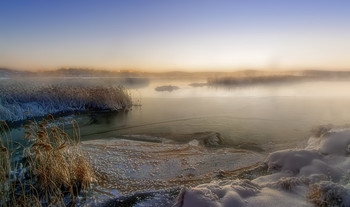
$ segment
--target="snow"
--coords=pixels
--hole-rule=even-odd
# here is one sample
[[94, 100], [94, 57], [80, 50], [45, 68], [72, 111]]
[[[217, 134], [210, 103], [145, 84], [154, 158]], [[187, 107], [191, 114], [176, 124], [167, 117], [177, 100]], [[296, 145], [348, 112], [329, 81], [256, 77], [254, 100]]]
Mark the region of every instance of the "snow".
[[264, 163], [268, 168], [268, 174], [251, 180], [238, 180], [219, 181], [215, 180], [207, 184], [203, 184], [192, 188], [182, 190], [175, 205], [176, 207], [203, 206], [215, 206], [219, 207], [234, 206], [331, 206], [350, 206], [350, 184], [349, 186], [350, 159], [348, 156], [350, 152], [350, 129], [330, 129], [318, 136], [314, 136], [309, 139], [308, 144], [304, 149], [291, 149], [283, 150], [271, 153], [266, 159]]
[[318, 159], [322, 156], [317, 152], [316, 151], [300, 150], [282, 150], [284, 151], [280, 151], [270, 154], [267, 159], [266, 163], [268, 166], [270, 171], [277, 170], [277, 171], [290, 172], [294, 174], [298, 173], [303, 167], [310, 165], [311, 162], [316, 159]]
[[[196, 185], [200, 183], [204, 183], [209, 181], [216, 176], [218, 170], [232, 171], [261, 162], [265, 158], [261, 154], [243, 150], [238, 150], [227, 148], [214, 148], [207, 144], [208, 140], [215, 140], [210, 144], [217, 144], [219, 136], [215, 133], [209, 132], [186, 135], [198, 138], [198, 139], [189, 140], [188, 143], [168, 143], [168, 139], [161, 137], [153, 138], [149, 136], [134, 135], [122, 136], [129, 139], [115, 138], [83, 141], [81, 146], [84, 151], [89, 157], [93, 166], [97, 171], [105, 176], [108, 181], [106, 184], [109, 189], [118, 188], [119, 192], [127, 193], [143, 190], [152, 189], [165, 189], [186, 184]], [[146, 139], [155, 141], [151, 141], [145, 142]]]

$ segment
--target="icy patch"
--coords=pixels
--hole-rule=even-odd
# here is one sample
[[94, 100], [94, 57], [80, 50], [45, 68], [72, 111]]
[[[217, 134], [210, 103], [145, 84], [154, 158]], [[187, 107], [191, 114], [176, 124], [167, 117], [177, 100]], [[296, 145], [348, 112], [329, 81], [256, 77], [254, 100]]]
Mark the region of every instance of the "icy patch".
[[213, 181], [210, 183], [187, 189], [182, 190], [175, 205], [176, 207], [197, 206], [216, 206], [220, 207], [231, 206], [315, 206], [350, 206], [350, 187], [349, 183], [350, 163], [349, 151], [350, 139], [350, 129], [331, 129], [323, 132], [316, 136], [310, 138], [308, 144], [305, 149], [294, 149], [278, 151], [270, 154], [265, 161], [269, 174], [252, 180], [234, 180], [223, 182]]
[[150, 135], [146, 134], [135, 134], [123, 135], [119, 138], [136, 141], [152, 142], [168, 144], [185, 144], [187, 143], [193, 145], [200, 145], [204, 147], [216, 147], [221, 146], [225, 142], [224, 141], [220, 134], [216, 132], [209, 131], [207, 132], [200, 132], [188, 134], [154, 134]]

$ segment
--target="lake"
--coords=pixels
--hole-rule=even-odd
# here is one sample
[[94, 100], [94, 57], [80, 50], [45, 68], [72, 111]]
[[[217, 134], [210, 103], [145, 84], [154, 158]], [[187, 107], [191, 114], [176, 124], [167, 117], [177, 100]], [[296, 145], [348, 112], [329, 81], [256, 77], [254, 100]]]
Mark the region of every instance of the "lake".
[[[307, 140], [319, 126], [328, 125], [348, 125], [350, 118], [350, 83], [346, 81], [326, 81], [304, 82], [289, 84], [279, 84], [257, 85], [241, 87], [217, 87], [209, 86], [195, 87], [188, 85], [195, 82], [200, 84], [206, 80], [173, 80], [151, 79], [148, 85], [138, 88], [130, 89], [133, 99], [142, 106], [135, 106], [130, 112], [114, 114], [100, 113], [90, 116], [84, 115], [80, 116], [82, 139], [91, 139], [113, 137], [128, 134], [185, 134], [198, 132], [213, 131], [220, 133], [226, 145], [236, 147], [254, 146], [262, 151], [269, 152], [279, 149], [304, 146]], [[156, 91], [155, 88], [164, 85], [176, 86], [180, 89], [170, 91]]]
[[[94, 169], [105, 176], [104, 182], [90, 199], [100, 201], [99, 206], [105, 206], [104, 202], [116, 202], [121, 205], [131, 206], [130, 201], [135, 201], [135, 206], [171, 206], [183, 187], [194, 187], [200, 184], [210, 183], [208, 188], [218, 180], [223, 179], [235, 181], [237, 174], [248, 172], [248, 179], [255, 179], [263, 186], [265, 177], [272, 173], [258, 167], [267, 160], [270, 153], [281, 153], [278, 157], [285, 157], [283, 153], [287, 153], [293, 166], [294, 152], [296, 159], [300, 156], [299, 151], [310, 145], [307, 140], [323, 126], [330, 127], [335, 126], [347, 128], [350, 118], [350, 83], [346, 81], [304, 81], [280, 84], [254, 84], [236, 87], [205, 85], [206, 80], [146, 78], [68, 78], [45, 80], [39, 84], [62, 82], [66, 84], [105, 84], [115, 86], [122, 85], [128, 89], [135, 105], [130, 111], [77, 113], [73, 115], [58, 116], [58, 120], [66, 122], [65, 130], [69, 132], [69, 123], [73, 119], [79, 123], [82, 150], [87, 153]], [[11, 130], [14, 140], [22, 140], [24, 129], [20, 127]], [[310, 159], [309, 155], [299, 159]], [[105, 191], [109, 196], [98, 193]], [[283, 176], [289, 177], [288, 171]], [[277, 179], [272, 179], [271, 186]], [[314, 153], [314, 147], [309, 153]], [[326, 155], [323, 160], [329, 160]], [[250, 177], [250, 171], [254, 176]]]

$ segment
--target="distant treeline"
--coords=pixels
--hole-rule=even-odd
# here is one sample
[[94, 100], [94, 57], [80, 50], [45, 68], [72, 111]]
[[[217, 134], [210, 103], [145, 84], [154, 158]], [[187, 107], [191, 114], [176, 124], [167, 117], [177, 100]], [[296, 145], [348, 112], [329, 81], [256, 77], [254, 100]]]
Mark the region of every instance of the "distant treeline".
[[[250, 79], [246, 77], [250, 77], [255, 80], [265, 81], [269, 80], [276, 81], [280, 78], [283, 79], [293, 80], [306, 78], [309, 79], [339, 79], [350, 78], [350, 71], [316, 70], [296, 70], [292, 71], [278, 70], [271, 71], [265, 70], [244, 70], [225, 72], [185, 72], [181, 71], [159, 72], [147, 72], [132, 70], [103, 70], [80, 68], [63, 68], [55, 70], [50, 70], [34, 72], [22, 70], [16, 70], [5, 68], [0, 68], [0, 77], [145, 77], [168, 78], [218, 78], [230, 77], [240, 79]], [[264, 77], [260, 79], [257, 77]]]
[[241, 71], [234, 74], [219, 76], [215, 76], [207, 79], [207, 85], [240, 86], [259, 84], [285, 83], [303, 81], [329, 80], [345, 80], [350, 79], [350, 71], [321, 71], [308, 70], [304, 71], [288, 71], [278, 72], [256, 71]]

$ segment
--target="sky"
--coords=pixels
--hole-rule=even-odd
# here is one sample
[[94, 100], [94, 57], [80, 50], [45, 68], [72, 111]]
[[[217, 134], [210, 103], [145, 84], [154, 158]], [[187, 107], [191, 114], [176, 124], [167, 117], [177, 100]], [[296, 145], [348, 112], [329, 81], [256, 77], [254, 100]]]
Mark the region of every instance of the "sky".
[[27, 70], [49, 70], [64, 67], [73, 67], [115, 70], [122, 69], [129, 69], [149, 71], [168, 71], [175, 70], [190, 71], [258, 69], [280, 70], [285, 69], [309, 69], [350, 70], [350, 1], [346, 0], [200, 0], [110, 0], [0, 0], [0, 67]]

